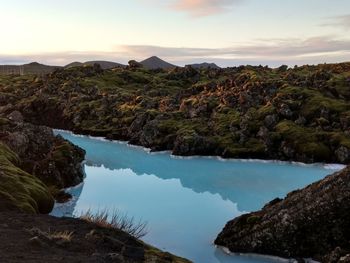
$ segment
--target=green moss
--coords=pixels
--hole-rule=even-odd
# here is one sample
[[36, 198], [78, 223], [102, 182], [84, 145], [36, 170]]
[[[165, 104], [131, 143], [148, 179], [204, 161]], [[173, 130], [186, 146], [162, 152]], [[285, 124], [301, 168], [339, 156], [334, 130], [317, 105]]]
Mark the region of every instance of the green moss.
[[327, 160], [331, 159], [331, 153], [332, 155], [330, 148], [323, 143], [319, 142], [308, 142], [306, 143], [300, 144], [297, 150], [300, 153], [310, 157], [316, 160]]
[[275, 108], [272, 104], [268, 104], [264, 106], [259, 108], [257, 111], [257, 116], [259, 119], [263, 119], [264, 118], [268, 115], [272, 115], [272, 114], [276, 113], [276, 109]]
[[302, 103], [301, 108], [301, 112], [303, 116], [310, 118], [314, 117], [319, 115], [321, 108], [326, 108], [332, 113], [340, 113], [346, 111], [350, 109], [350, 104], [344, 100], [340, 99], [335, 99], [326, 95], [322, 93], [318, 90], [309, 88], [304, 88], [287, 86], [280, 90], [280, 95], [292, 95], [295, 97], [302, 97]]
[[240, 120], [240, 114], [238, 111], [229, 108], [223, 112], [219, 112], [214, 114], [212, 119], [214, 122], [213, 127], [216, 134], [220, 134], [222, 135], [229, 132], [230, 131], [230, 127], [235, 126], [239, 126]]
[[286, 140], [290, 143], [294, 145], [296, 150], [299, 155], [303, 155], [318, 161], [323, 161], [331, 159], [331, 152], [330, 147], [320, 140], [320, 136], [325, 136], [322, 134], [320, 134], [311, 128], [307, 128], [297, 125], [293, 122], [289, 121], [282, 121], [276, 126], [276, 130], [281, 134], [282, 138]]
[[302, 108], [302, 111], [305, 116], [314, 116], [319, 114], [320, 108], [324, 108], [328, 109], [331, 113], [340, 113], [350, 109], [349, 104], [345, 103], [345, 101], [328, 98], [319, 94], [317, 94], [308, 99]]
[[290, 141], [296, 142], [303, 141], [317, 141], [317, 138], [314, 130], [310, 128], [306, 128], [298, 125], [293, 122], [288, 120], [286, 120], [279, 122], [276, 126], [276, 131], [280, 133], [282, 137]]
[[72, 151], [72, 145], [67, 142], [64, 143], [56, 147], [52, 153], [53, 160], [58, 164], [60, 164], [64, 165], [66, 162], [67, 158], [70, 158]]
[[52, 196], [44, 184], [37, 178], [25, 172], [16, 166], [18, 163], [18, 157], [7, 147], [4, 144], [0, 143], [0, 171], [1, 169], [0, 178], [1, 183], [0, 186], [0, 193], [6, 206], [10, 208], [18, 209], [22, 211], [33, 213], [49, 213], [53, 206], [54, 201]]
[[332, 132], [334, 133], [330, 133], [330, 139], [333, 143], [334, 144], [338, 146], [344, 146], [350, 149], [350, 137], [340, 132]]

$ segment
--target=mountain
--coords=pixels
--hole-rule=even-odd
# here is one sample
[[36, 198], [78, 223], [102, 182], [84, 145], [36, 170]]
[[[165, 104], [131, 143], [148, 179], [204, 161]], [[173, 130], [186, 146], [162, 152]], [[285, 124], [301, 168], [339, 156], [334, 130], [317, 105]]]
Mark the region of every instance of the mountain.
[[190, 66], [196, 69], [206, 68], [219, 69], [220, 69], [220, 67], [214, 63], [210, 63], [204, 62], [205, 63], [190, 64], [185, 66]]
[[79, 62], [74, 62], [70, 63], [63, 67], [65, 68], [76, 67], [83, 66], [83, 63]]
[[119, 63], [108, 61], [88, 61], [83, 63], [79, 62], [73, 62], [65, 66], [65, 68], [72, 67], [82, 66], [89, 65], [98, 64], [100, 65], [102, 69], [109, 69], [119, 67], [125, 67], [125, 65]]
[[17, 75], [42, 74], [46, 74], [51, 72], [58, 68], [61, 68], [58, 66], [52, 66], [41, 64], [36, 62], [32, 62], [32, 63], [20, 65], [0, 65], [0, 75]]
[[171, 69], [176, 67], [178, 66], [169, 63], [163, 60], [156, 56], [153, 56], [140, 62], [145, 68], [150, 69], [160, 69], [158, 68], [165, 69]]

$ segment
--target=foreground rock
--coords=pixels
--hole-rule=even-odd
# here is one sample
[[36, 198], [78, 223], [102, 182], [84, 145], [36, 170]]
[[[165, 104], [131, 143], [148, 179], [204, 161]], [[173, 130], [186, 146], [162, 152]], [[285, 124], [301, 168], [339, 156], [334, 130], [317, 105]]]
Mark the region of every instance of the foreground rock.
[[0, 194], [1, 198], [0, 205], [0, 210], [16, 210], [34, 213], [47, 213], [51, 212], [54, 202], [54, 197], [59, 195], [61, 188], [72, 186], [82, 182], [84, 175], [82, 167], [82, 163], [85, 153], [83, 150], [60, 137], [54, 135], [52, 129], [23, 122], [23, 118], [19, 112], [13, 112], [6, 117], [0, 117]]
[[143, 262], [148, 263], [190, 263], [188, 261], [160, 251], [147, 245], [125, 233], [114, 229], [104, 228], [97, 225], [76, 219], [68, 218], [58, 218], [42, 215], [33, 215], [10, 212], [0, 212], [0, 248], [1, 262], [31, 262], [36, 263], [59, 262], [102, 262], [135, 263]]
[[257, 253], [296, 258], [313, 258], [325, 262], [349, 262], [350, 244], [350, 167], [347, 168], [330, 176], [303, 189], [289, 193], [285, 199], [277, 199], [272, 201], [259, 211], [243, 215], [229, 222], [215, 240], [215, 244], [229, 248], [232, 252]]

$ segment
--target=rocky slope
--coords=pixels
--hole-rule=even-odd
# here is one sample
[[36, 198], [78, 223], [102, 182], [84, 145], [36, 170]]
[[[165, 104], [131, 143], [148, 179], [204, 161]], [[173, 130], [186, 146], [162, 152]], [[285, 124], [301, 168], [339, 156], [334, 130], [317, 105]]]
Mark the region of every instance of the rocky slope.
[[148, 70], [144, 68], [132, 67], [103, 70], [98, 65], [92, 66], [60, 69], [46, 76], [0, 77], [0, 112], [9, 113], [14, 110], [21, 111], [26, 121], [51, 127], [69, 129], [79, 133], [102, 136], [109, 138], [128, 140], [132, 143], [149, 147], [153, 150], [169, 150], [178, 155], [218, 155], [224, 157], [276, 159], [309, 162], [329, 162], [348, 163], [350, 159], [350, 138], [349, 134], [350, 120], [350, 63], [288, 68], [284, 66], [276, 69], [249, 66], [223, 69], [204, 69], [198, 70], [188, 67], [169, 70]]
[[168, 253], [164, 253], [154, 248], [147, 245], [123, 232], [114, 229], [106, 228], [81, 220], [69, 218], [58, 218], [42, 215], [33, 215], [10, 212], [0, 212], [0, 254], [1, 262], [25, 262], [42, 263], [67, 262], [72, 263], [79, 262], [104, 263], [102, 262], [135, 263], [191, 263], [184, 259], [176, 257]]
[[329, 176], [322, 180], [312, 184], [303, 189], [289, 193], [285, 199], [276, 199], [272, 201], [259, 211], [243, 215], [229, 222], [215, 240], [215, 244], [226, 247], [235, 252], [250, 252], [281, 256], [282, 257], [313, 258], [323, 262], [350, 262], [350, 193], [350, 166], [345, 169]]

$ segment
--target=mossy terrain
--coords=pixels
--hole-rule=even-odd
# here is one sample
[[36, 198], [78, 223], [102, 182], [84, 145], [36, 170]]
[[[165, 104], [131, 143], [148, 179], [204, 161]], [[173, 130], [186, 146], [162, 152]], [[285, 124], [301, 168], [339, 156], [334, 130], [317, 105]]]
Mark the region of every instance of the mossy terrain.
[[46, 125], [57, 128], [70, 129], [78, 133], [102, 136], [112, 139], [122, 139], [157, 150], [170, 150], [179, 155], [219, 155], [224, 157], [277, 159], [310, 162], [331, 162], [348, 163], [350, 159], [350, 138], [349, 134], [350, 122], [350, 63], [341, 63], [289, 68], [285, 66], [274, 69], [263, 67], [244, 66], [224, 69], [196, 69], [189, 67], [166, 70], [149, 70], [138, 67], [117, 68], [103, 71], [98, 65], [60, 69], [43, 76], [0, 76], [0, 101], [3, 106], [0, 110], [6, 113], [13, 110], [19, 110], [29, 122]]
[[23, 211], [31, 213], [46, 213], [50, 212], [53, 206], [54, 200], [47, 187], [37, 178], [31, 175], [19, 168], [19, 157], [5, 145], [0, 142], [0, 182], [1, 180], [0, 189], [0, 194], [1, 198], [0, 207], [8, 209], [11, 209]]

